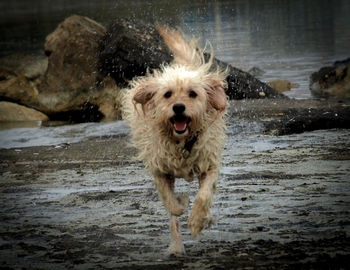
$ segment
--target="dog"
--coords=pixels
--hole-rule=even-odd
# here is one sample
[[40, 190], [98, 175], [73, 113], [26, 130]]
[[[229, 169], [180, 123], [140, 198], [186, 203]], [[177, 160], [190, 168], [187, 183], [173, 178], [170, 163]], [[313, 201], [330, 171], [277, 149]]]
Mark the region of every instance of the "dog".
[[194, 39], [188, 41], [180, 31], [165, 27], [157, 26], [157, 30], [172, 53], [174, 58], [172, 63], [163, 66], [131, 81], [129, 88], [124, 91], [123, 98], [123, 118], [131, 127], [132, 144], [138, 149], [138, 159], [143, 161], [146, 168], [153, 174], [155, 181], [155, 186], [166, 209], [170, 214], [170, 221], [171, 243], [168, 250], [170, 254], [185, 254], [178, 217], [183, 214], [189, 204], [189, 196], [175, 194], [175, 178], [182, 178], [189, 182], [196, 178], [199, 182], [199, 186], [188, 221], [188, 225], [194, 238], [210, 223], [210, 211], [213, 195], [216, 191], [216, 182], [221, 161], [221, 155], [225, 140], [225, 125], [224, 116], [227, 105], [227, 97], [225, 93], [226, 83], [226, 71], [213, 67], [214, 56], [212, 47], [210, 59], [205, 59], [203, 51], [198, 45], [198, 41]]

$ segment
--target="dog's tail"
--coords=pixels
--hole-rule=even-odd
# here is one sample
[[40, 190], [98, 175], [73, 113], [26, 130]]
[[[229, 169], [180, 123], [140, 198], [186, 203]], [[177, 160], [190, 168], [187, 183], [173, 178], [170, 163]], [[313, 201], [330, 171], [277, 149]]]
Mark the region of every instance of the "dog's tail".
[[182, 65], [187, 65], [197, 67], [202, 67], [208, 66], [208, 70], [212, 64], [214, 56], [213, 49], [211, 46], [211, 52], [209, 60], [206, 63], [203, 51], [198, 45], [198, 39], [193, 39], [188, 42], [184, 40], [184, 35], [179, 31], [170, 28], [157, 25], [157, 29], [161, 36], [164, 40], [169, 49], [173, 52], [175, 62]]

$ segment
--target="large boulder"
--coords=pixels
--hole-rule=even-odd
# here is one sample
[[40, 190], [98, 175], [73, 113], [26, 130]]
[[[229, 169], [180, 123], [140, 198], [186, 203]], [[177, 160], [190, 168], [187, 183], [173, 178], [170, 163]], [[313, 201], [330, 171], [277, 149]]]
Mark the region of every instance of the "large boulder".
[[40, 110], [46, 113], [53, 119], [62, 119], [75, 120], [79, 121], [79, 115], [82, 121], [92, 121], [99, 120], [103, 117], [112, 118], [117, 118], [119, 115], [118, 89], [116, 83], [107, 76], [104, 77], [100, 75], [98, 61], [99, 40], [106, 34], [105, 28], [96, 22], [86, 17], [74, 15], [66, 19], [60, 23], [54, 32], [47, 36], [45, 44], [45, 53], [49, 56], [48, 68], [43, 80], [39, 86], [39, 93], [38, 98], [40, 105]]
[[316, 97], [327, 98], [335, 97], [336, 98], [350, 98], [350, 58], [341, 61], [337, 61], [331, 66], [323, 67], [318, 71], [311, 74], [310, 79], [310, 90], [312, 94]]
[[[157, 69], [164, 63], [169, 63], [173, 59], [171, 53], [153, 25], [125, 20], [116, 20], [108, 26], [106, 34], [101, 41], [100, 65], [102, 70], [105, 74], [113, 77], [118, 84], [125, 86], [133, 77], [144, 75], [148, 69]], [[228, 84], [227, 95], [232, 99], [274, 97], [278, 95], [276, 91], [264, 83], [260, 81], [248, 73], [238, 69], [219, 60], [215, 59], [215, 64], [229, 71], [227, 79]]]
[[0, 58], [0, 98], [4, 100], [10, 100], [31, 107], [39, 107], [38, 96], [38, 87], [47, 68], [48, 62], [47, 56], [18, 54], [7, 56]]
[[13, 103], [9, 102], [2, 101], [1, 103], [0, 101], [0, 121], [44, 121], [48, 120], [48, 117], [44, 114], [40, 112], [30, 108]]

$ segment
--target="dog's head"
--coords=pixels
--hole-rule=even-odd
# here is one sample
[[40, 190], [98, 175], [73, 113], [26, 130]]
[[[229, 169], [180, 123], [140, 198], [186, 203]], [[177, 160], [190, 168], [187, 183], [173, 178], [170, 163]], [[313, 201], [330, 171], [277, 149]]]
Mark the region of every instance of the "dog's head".
[[133, 99], [135, 105], [140, 104], [143, 110], [143, 114], [155, 124], [154, 128], [158, 128], [159, 130], [177, 138], [186, 137], [199, 130], [204, 129], [221, 113], [225, 111], [227, 100], [226, 95], [224, 90], [226, 85], [225, 78], [225, 73], [218, 70], [213, 71], [209, 71], [212, 62], [212, 58], [207, 62], [204, 61], [203, 53], [193, 42], [187, 43], [178, 32], [171, 30], [161, 28], [160, 32], [170, 49], [174, 51], [173, 47], [179, 48], [177, 53], [174, 52], [174, 63], [134, 81], [132, 86], [136, 90]]

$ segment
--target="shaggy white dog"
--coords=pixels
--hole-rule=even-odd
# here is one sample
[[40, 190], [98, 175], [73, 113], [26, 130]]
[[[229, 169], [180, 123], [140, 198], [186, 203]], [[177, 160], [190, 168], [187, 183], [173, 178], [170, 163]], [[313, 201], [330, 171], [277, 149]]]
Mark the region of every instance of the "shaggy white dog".
[[215, 190], [225, 137], [225, 124], [223, 117], [227, 103], [227, 98], [224, 90], [226, 86], [225, 78], [227, 73], [218, 69], [211, 69], [214, 55], [206, 62], [202, 51], [198, 46], [196, 40], [186, 41], [180, 32], [167, 28], [157, 27], [160, 34], [169, 48], [173, 52], [174, 58], [173, 63], [133, 80], [129, 89], [124, 91], [123, 102], [123, 116], [125, 120], [131, 127], [133, 145], [139, 150], [138, 158], [143, 161], [155, 178], [155, 185], [166, 209], [170, 214], [170, 228], [172, 241], [168, 251], [173, 254], [186, 253], [181, 238], [180, 225], [177, 217], [183, 214], [187, 207], [189, 202], [188, 196], [174, 194], [175, 178], [182, 178], [190, 182], [197, 176], [199, 183], [199, 187], [188, 222], [193, 234], [195, 238], [208, 224], [210, 220], [210, 208]]

